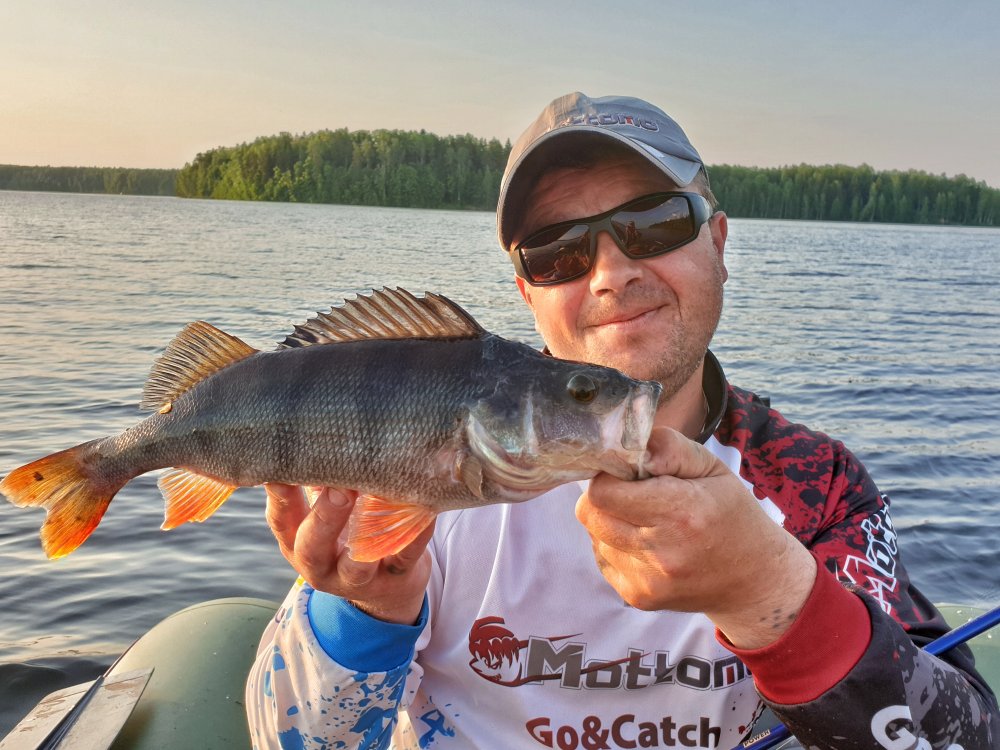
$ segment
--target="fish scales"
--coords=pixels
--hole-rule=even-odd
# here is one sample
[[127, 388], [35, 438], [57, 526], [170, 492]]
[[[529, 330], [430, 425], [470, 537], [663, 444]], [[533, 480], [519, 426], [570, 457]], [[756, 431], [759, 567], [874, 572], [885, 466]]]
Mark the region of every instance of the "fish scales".
[[[462, 405], [484, 387], [468, 374], [482, 364], [483, 342], [476, 340], [380, 341], [376, 340], [255, 354], [199, 384], [175, 401], [169, 414], [156, 415], [118, 437], [108, 439], [107, 453], [120, 463], [148, 471], [165, 465], [189, 467], [243, 487], [269, 482], [345, 486], [401, 497], [428, 486], [433, 477], [428, 476], [426, 461], [452, 438], [460, 426]], [[440, 478], [438, 492], [448, 491]]]
[[559, 360], [486, 332], [461, 308], [438, 294], [418, 298], [402, 290], [384, 290], [345, 304], [298, 327], [277, 350], [260, 352], [206, 323], [193, 323], [180, 332], [153, 368], [142, 403], [157, 412], [125, 432], [68, 449], [15, 469], [0, 482], [0, 490], [16, 505], [45, 507], [48, 513], [42, 532], [43, 548], [53, 558], [70, 552], [92, 533], [115, 493], [133, 477], [162, 467], [159, 485], [166, 501], [164, 528], [207, 519], [237, 487], [269, 482], [350, 488], [360, 491], [348, 549], [356, 559], [376, 560], [405, 546], [441, 511], [488, 503], [524, 501], [564, 482], [607, 471], [623, 478], [638, 477], [660, 390], [659, 384], [635, 381], [612, 369]]

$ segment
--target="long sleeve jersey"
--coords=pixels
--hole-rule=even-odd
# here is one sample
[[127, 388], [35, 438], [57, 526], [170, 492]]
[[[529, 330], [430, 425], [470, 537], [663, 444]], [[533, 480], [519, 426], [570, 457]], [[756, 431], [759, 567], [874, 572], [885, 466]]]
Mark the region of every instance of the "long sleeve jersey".
[[811, 550], [820, 565], [815, 585], [795, 623], [777, 642], [757, 651], [735, 649], [703, 614], [641, 611], [627, 606], [599, 573], [585, 529], [576, 521], [573, 507], [587, 483], [566, 484], [529, 503], [487, 506], [441, 514], [429, 549], [434, 565], [420, 621], [411, 627], [376, 621], [340, 599], [296, 584], [264, 634], [247, 686], [248, 714], [255, 748], [441, 748], [608, 750], [620, 748], [734, 748], [745, 738], [766, 702], [806, 748], [995, 750], [1000, 747], [1000, 718], [995, 697], [975, 670], [969, 651], [961, 647], [938, 659], [918, 648], [947, 630], [943, 618], [911, 584], [901, 562], [887, 503], [859, 462], [841, 443], [788, 421], [754, 395], [726, 384], [716, 361], [708, 355], [705, 386], [714, 418], [702, 442], [747, 484], [765, 512]]

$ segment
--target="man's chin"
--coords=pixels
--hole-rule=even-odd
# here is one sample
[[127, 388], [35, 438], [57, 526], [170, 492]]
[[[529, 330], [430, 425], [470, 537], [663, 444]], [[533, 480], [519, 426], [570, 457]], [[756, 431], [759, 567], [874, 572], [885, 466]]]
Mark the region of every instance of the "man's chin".
[[696, 371], [704, 355], [692, 362], [652, 358], [647, 354], [643, 357], [643, 350], [639, 350], [613, 354], [595, 355], [601, 361], [587, 360], [604, 366], [613, 368], [636, 380], [657, 381], [662, 387], [661, 403], [677, 392], [690, 378]]
[[596, 345], [573, 348], [564, 352], [552, 351], [555, 356], [565, 359], [586, 362], [615, 369], [636, 380], [670, 380], [676, 377], [673, 373], [677, 363], [664, 361], [662, 357], [658, 358], [649, 356], [654, 348], [639, 341], [610, 344], [606, 342], [590, 342]]
[[651, 362], [648, 356], [642, 356], [641, 349], [636, 349], [623, 352], [594, 352], [591, 356], [586, 358], [590, 362], [618, 370], [630, 377], [637, 380], [659, 380], [662, 368], [655, 365], [660, 364]]

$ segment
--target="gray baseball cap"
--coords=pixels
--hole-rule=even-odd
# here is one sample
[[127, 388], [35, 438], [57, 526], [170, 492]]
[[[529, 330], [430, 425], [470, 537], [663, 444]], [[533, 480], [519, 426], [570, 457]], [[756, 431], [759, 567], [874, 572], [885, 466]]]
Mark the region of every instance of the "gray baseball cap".
[[689, 185], [704, 165], [701, 158], [679, 125], [660, 109], [638, 98], [621, 96], [591, 98], [578, 91], [553, 100], [513, 145], [502, 180], [497, 210], [497, 231], [501, 247], [508, 250], [517, 213], [526, 197], [525, 192], [533, 186], [557, 151], [584, 149], [588, 141], [617, 142], [646, 158], [680, 188]]

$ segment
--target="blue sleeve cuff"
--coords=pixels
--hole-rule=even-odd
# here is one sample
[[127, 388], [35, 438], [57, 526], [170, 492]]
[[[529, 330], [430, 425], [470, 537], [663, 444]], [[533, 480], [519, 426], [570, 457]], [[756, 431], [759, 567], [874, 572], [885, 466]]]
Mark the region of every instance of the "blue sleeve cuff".
[[334, 661], [348, 669], [358, 672], [386, 672], [407, 664], [413, 657], [415, 644], [427, 621], [428, 602], [425, 594], [418, 621], [412, 626], [381, 621], [357, 609], [343, 598], [314, 590], [310, 594], [307, 606], [309, 621], [315, 636], [321, 647]]

